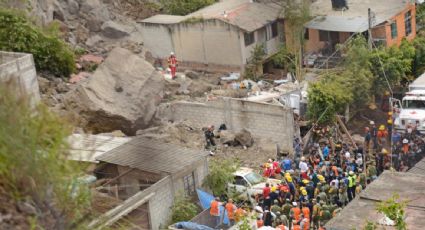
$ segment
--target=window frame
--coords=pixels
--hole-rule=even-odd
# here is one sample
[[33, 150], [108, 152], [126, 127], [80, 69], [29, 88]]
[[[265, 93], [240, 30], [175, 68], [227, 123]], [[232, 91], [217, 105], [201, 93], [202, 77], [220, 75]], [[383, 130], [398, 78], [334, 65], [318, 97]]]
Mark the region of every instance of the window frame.
[[304, 33], [304, 40], [309, 40], [309, 28], [305, 28]]
[[392, 39], [396, 39], [398, 37], [398, 33], [397, 22], [395, 21], [390, 24], [391, 33], [391, 37]]
[[271, 38], [275, 38], [278, 37], [279, 33], [278, 26], [278, 24], [279, 26], [278, 21], [276, 21], [270, 24], [271, 35]]
[[195, 172], [193, 170], [191, 173], [183, 177], [183, 183], [184, 191], [186, 196], [191, 196], [195, 194], [196, 192], [196, 191]]
[[409, 11], [407, 11], [404, 15], [405, 32], [405, 36], [409, 36], [412, 32], [412, 13], [410, 9]]
[[255, 34], [254, 32], [256, 31], [254, 31], [249, 33], [245, 32], [244, 33], [244, 41], [245, 47], [249, 46], [255, 43]]
[[[323, 30], [319, 30], [319, 41], [322, 42], [326, 42], [330, 40], [330, 36], [329, 31]], [[323, 36], [326, 36], [326, 39], [323, 39]]]

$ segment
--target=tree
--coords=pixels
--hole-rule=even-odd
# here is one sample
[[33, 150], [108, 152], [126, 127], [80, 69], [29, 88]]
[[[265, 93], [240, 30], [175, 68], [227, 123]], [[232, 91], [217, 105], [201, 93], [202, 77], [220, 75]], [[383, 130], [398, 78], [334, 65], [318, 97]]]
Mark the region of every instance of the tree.
[[199, 210], [199, 208], [192, 202], [186, 197], [182, 195], [178, 195], [175, 199], [172, 208], [172, 222], [174, 223], [184, 221], [188, 221], [195, 217]]
[[287, 35], [286, 38], [287, 47], [289, 52], [294, 55], [295, 73], [296, 77], [301, 81], [302, 73], [302, 56], [304, 41], [304, 35], [305, 31], [304, 24], [308, 22], [311, 18], [310, 13], [310, 0], [292, 0], [290, 1], [281, 1], [283, 5], [283, 12], [285, 20], [285, 31]]
[[[18, 86], [12, 82], [0, 84], [0, 184], [12, 199], [17, 202], [23, 200], [31, 200], [37, 210], [41, 210], [42, 214], [35, 217], [36, 225], [41, 228], [49, 228], [38, 223], [47, 223], [43, 218], [54, 217], [50, 224], [54, 224], [57, 229], [64, 229], [79, 226], [89, 207], [90, 196], [89, 189], [84, 185], [75, 183], [81, 175], [85, 175], [77, 163], [67, 160], [67, 145], [66, 138], [70, 133], [70, 127], [57, 116], [51, 113], [46, 106], [42, 105], [32, 108], [26, 95], [17, 96], [15, 92]], [[79, 193], [72, 194], [77, 185]]]
[[415, 53], [413, 63], [412, 71], [414, 76], [417, 77], [424, 73], [425, 71], [425, 37], [418, 37], [413, 41], [413, 45], [415, 49]]
[[285, 45], [281, 45], [277, 53], [272, 57], [272, 61], [274, 66], [280, 68], [285, 68], [286, 71], [290, 72], [295, 73], [296, 69], [295, 62], [295, 56], [289, 52]]
[[218, 1], [214, 0], [161, 0], [161, 2], [164, 7], [166, 12], [173, 15], [186, 15], [204, 7], [212, 4]]
[[260, 45], [256, 45], [252, 51], [251, 52], [251, 56], [249, 59], [245, 69], [245, 77], [254, 81], [257, 81], [259, 76], [258, 77], [260, 71], [258, 70], [263, 67], [262, 66], [266, 54], [264, 50], [264, 45], [262, 44]]
[[209, 173], [204, 181], [204, 186], [208, 186], [212, 191], [214, 195], [222, 195], [226, 193], [227, 183], [234, 183], [234, 178], [233, 173], [237, 171], [238, 166], [237, 162], [233, 159], [215, 159], [210, 162], [209, 167]]

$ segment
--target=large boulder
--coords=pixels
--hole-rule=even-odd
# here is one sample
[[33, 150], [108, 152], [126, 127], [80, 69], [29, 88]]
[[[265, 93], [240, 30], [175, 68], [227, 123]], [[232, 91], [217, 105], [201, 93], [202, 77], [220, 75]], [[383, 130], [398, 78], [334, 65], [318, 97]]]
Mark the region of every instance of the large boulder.
[[142, 58], [123, 48], [115, 48], [98, 68], [92, 76], [82, 83], [73, 91], [68, 92], [66, 99], [66, 106], [80, 114], [86, 122], [85, 128], [96, 133], [103, 132], [109, 132], [115, 130], [120, 130], [129, 135], [134, 135], [137, 130], [148, 127], [162, 98], [164, 83], [162, 76], [153, 68], [153, 66]]
[[129, 36], [132, 31], [132, 30], [129, 26], [125, 25], [112, 21], [107, 21], [103, 23], [101, 27], [102, 31], [102, 34], [106, 37], [114, 39], [117, 39], [122, 38], [126, 36]]
[[243, 146], [247, 147], [251, 147], [252, 146], [254, 142], [253, 138], [251, 134], [248, 130], [244, 129], [242, 129], [242, 130], [237, 133], [236, 133], [235, 137], [235, 141], [236, 141]]

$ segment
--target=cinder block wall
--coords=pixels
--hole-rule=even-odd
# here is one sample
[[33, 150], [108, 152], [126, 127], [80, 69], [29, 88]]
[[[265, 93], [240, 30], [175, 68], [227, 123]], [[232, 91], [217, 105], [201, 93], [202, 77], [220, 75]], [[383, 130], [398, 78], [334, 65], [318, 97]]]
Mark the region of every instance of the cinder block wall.
[[160, 229], [166, 229], [168, 227], [164, 225], [170, 222], [171, 208], [173, 204], [174, 198], [172, 183], [171, 177], [167, 176], [144, 191], [147, 195], [151, 192], [155, 192], [155, 194], [149, 201], [149, 214], [151, 223], [151, 229], [155, 230]]
[[0, 51], [0, 82], [10, 81], [11, 79], [15, 80], [19, 87], [18, 92], [20, 93], [29, 95], [32, 105], [34, 105], [40, 101], [40, 96], [38, 83], [36, 73], [36, 71], [33, 59], [32, 54], [5, 52]]
[[181, 102], [175, 102], [167, 105], [160, 109], [158, 113], [158, 118], [176, 121], [181, 121], [185, 120], [194, 125], [200, 127], [214, 125], [218, 128], [220, 124], [225, 124], [231, 130], [238, 131], [244, 128], [248, 130], [256, 137], [269, 138], [279, 144], [280, 148], [287, 151], [292, 152], [292, 146], [294, 131], [294, 120], [292, 110], [283, 106], [255, 102], [251, 102], [238, 99], [228, 98], [223, 98], [218, 100], [205, 103]]

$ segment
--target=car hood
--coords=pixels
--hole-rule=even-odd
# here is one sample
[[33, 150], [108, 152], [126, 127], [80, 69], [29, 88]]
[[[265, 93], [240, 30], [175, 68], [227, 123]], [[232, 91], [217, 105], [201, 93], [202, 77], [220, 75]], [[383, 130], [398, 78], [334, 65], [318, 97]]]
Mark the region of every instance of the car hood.
[[252, 188], [262, 190], [266, 185], [266, 183], [269, 183], [271, 185], [277, 185], [281, 183], [281, 181], [276, 179], [272, 179], [268, 178], [265, 182], [259, 183], [252, 186]]

